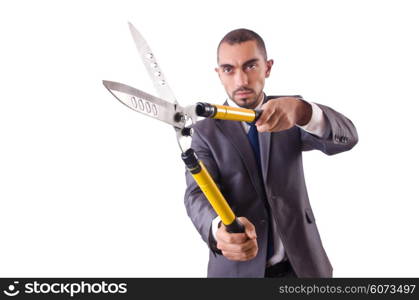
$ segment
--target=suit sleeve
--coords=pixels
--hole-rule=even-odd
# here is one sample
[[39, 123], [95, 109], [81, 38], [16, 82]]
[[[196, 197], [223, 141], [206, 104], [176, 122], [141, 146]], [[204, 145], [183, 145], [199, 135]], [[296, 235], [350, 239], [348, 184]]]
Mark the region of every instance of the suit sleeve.
[[328, 155], [332, 155], [352, 149], [358, 142], [358, 135], [355, 127], [351, 120], [340, 113], [327, 106], [318, 104], [317, 104], [323, 112], [327, 126], [325, 133], [322, 137], [318, 137], [305, 131], [300, 128], [300, 135], [302, 143], [302, 151], [319, 150]]
[[[184, 202], [188, 216], [190, 217], [195, 227], [209, 247], [214, 253], [221, 254], [221, 251], [216, 246], [216, 242], [212, 234], [212, 221], [218, 216], [187, 169], [185, 172], [187, 186], [184, 198]], [[203, 162], [214, 181], [219, 187], [219, 174], [217, 165], [207, 145], [203, 140], [197, 131], [195, 131], [192, 141], [192, 147], [200, 160]]]

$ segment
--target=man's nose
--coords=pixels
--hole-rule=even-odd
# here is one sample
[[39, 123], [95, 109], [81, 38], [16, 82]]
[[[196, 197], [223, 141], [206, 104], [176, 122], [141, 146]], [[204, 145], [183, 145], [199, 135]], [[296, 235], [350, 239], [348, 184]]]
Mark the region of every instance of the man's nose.
[[236, 72], [235, 77], [235, 83], [237, 87], [246, 86], [248, 83], [248, 77], [246, 73], [241, 70], [240, 70]]

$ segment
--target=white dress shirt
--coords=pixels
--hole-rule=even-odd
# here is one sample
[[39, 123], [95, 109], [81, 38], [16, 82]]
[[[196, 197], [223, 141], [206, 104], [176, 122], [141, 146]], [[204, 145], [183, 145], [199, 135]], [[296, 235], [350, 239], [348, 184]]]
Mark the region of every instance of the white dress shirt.
[[[326, 128], [326, 121], [322, 111], [319, 106], [314, 103], [309, 102], [305, 101], [310, 104], [312, 108], [312, 115], [310, 121], [306, 125], [302, 126], [296, 125], [305, 131], [320, 137], [324, 135]], [[271, 222], [272, 236], [274, 237], [278, 237], [278, 239], [274, 239], [274, 253], [272, 257], [267, 262], [267, 266], [273, 265], [285, 259], [286, 259], [285, 249], [281, 240], [279, 237], [278, 230], [275, 222]], [[218, 215], [212, 222], [212, 233], [215, 240], [216, 240], [216, 233], [218, 229], [218, 225], [221, 220]], [[241, 122], [244, 129], [247, 134], [251, 126], [245, 122]], [[235, 102], [230, 99], [227, 99], [229, 106], [235, 107], [239, 107]], [[259, 109], [263, 106], [263, 101], [255, 108]], [[271, 220], [273, 220], [273, 216], [271, 215]]]

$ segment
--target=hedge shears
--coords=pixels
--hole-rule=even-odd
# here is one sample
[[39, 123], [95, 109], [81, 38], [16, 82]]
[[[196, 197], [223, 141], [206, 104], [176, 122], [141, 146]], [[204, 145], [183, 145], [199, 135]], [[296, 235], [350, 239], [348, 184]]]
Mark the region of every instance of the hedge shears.
[[110, 81], [103, 81], [104, 85], [117, 100], [135, 111], [164, 122], [172, 126], [175, 130], [177, 141], [182, 152], [181, 157], [190, 173], [225, 226], [227, 231], [231, 233], [239, 233], [244, 232], [244, 227], [237, 218], [208, 171], [204, 164], [197, 156], [195, 152], [190, 146], [193, 133], [193, 126], [197, 121], [199, 117], [236, 121], [255, 122], [263, 111], [232, 107], [201, 102], [185, 107], [179, 105], [153, 53], [145, 40], [136, 28], [129, 22], [129, 28], [137, 49], [156, 90], [158, 97], [149, 94], [145, 92], [121, 83]]

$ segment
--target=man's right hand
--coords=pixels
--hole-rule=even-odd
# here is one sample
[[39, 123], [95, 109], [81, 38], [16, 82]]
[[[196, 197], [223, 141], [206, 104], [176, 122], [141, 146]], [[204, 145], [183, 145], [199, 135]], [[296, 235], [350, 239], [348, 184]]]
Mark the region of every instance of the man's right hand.
[[221, 224], [216, 233], [217, 248], [220, 249], [225, 257], [231, 260], [238, 261], [245, 261], [253, 259], [257, 255], [258, 249], [256, 231], [254, 226], [247, 218], [243, 217], [238, 217], [238, 220], [244, 225], [245, 229], [245, 233], [231, 233], [227, 232], [224, 224]]

